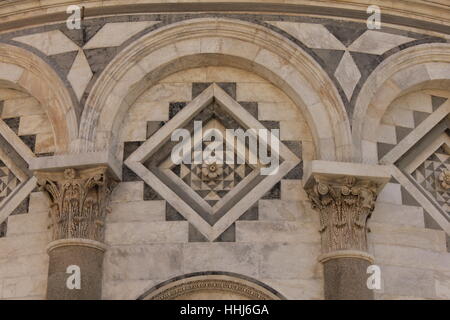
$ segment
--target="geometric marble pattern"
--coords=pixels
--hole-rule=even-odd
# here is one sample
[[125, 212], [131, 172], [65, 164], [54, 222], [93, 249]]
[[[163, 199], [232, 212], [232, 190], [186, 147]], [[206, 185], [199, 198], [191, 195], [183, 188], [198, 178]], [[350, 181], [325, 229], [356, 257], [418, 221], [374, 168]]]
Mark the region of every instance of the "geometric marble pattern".
[[226, 164], [220, 165], [215, 170], [219, 174], [214, 178], [204, 177], [205, 175], [205, 166], [192, 164], [182, 164], [171, 170], [178, 173], [180, 178], [212, 206], [213, 206], [226, 195], [246, 177], [254, 170], [248, 165], [230, 165]]
[[[336, 57], [342, 57], [335, 70], [328, 70], [329, 73], [334, 75], [341, 86], [348, 101], [351, 100], [356, 87], [365, 71], [363, 65], [359, 66], [356, 57], [366, 57], [362, 60], [368, 60], [375, 59], [390, 50], [401, 45], [415, 40], [415, 39], [404, 36], [371, 30], [367, 30], [361, 34], [353, 32], [353, 30], [339, 30], [327, 27], [318, 23], [304, 23], [281, 21], [265, 21], [268, 23], [286, 32], [311, 49], [322, 58], [325, 54], [327, 56], [326, 63]], [[349, 33], [353, 37], [348, 37]]]
[[15, 176], [13, 172], [0, 161], [0, 203], [14, 191], [14, 190], [20, 183], [19, 179]]
[[380, 160], [418, 127], [423, 122], [443, 105], [449, 99], [431, 94], [421, 92], [417, 92], [402, 97], [394, 101], [383, 116], [378, 134], [378, 156]]
[[[87, 51], [91, 49], [95, 49], [120, 46], [127, 40], [141, 31], [159, 22], [157, 21], [145, 21], [141, 22], [113, 23], [107, 23], [96, 32], [88, 42], [82, 45], [77, 43], [71, 39], [65, 34], [59, 30], [56, 30], [12, 38], [15, 41], [20, 42], [35, 48], [40, 51], [45, 55], [54, 58], [55, 62], [62, 61], [67, 65], [71, 59], [73, 61], [67, 75], [67, 79], [72, 86], [78, 99], [81, 100], [86, 89], [94, 74], [87, 58]], [[74, 62], [71, 57], [72, 57], [74, 52], [77, 52]]]
[[[120, 140], [124, 142], [123, 155], [119, 155], [125, 161], [147, 140], [177, 115], [194, 99], [214, 83], [224, 90], [232, 99], [237, 99], [239, 91], [239, 103], [243, 108], [268, 129], [281, 129], [281, 136], [283, 137], [283, 124], [298, 116], [292, 112], [280, 114], [286, 110], [287, 106], [278, 107], [275, 103], [264, 103], [264, 98], [258, 103], [258, 96], [248, 96], [245, 77], [240, 77], [242, 73], [233, 74], [228, 68], [218, 67], [195, 69], [199, 73], [209, 73], [209, 77], [199, 78], [194, 83], [182, 73], [176, 74], [173, 78], [163, 81], [161, 85], [156, 86], [157, 90], [151, 89], [141, 96], [131, 109]], [[205, 201], [208, 206], [214, 207], [236, 189], [245, 186], [240, 182], [253, 174], [254, 166], [246, 164], [236, 166], [223, 164], [223, 171], [215, 180], [200, 184], [201, 176], [200, 169], [201, 165], [182, 164], [178, 166], [168, 166], [172, 174], [165, 171], [166, 175], [171, 177], [180, 186], [193, 190], [200, 199]], [[301, 159], [303, 147], [301, 139], [309, 140], [308, 128], [302, 128], [302, 134], [284, 135], [283, 143]], [[208, 129], [214, 121], [215, 128], [222, 130], [229, 128], [236, 129], [235, 125], [226, 116], [226, 112], [220, 112], [210, 123], [203, 121]], [[189, 227], [189, 242], [206, 242], [210, 241], [190, 222]], [[166, 202], [166, 221], [186, 221], [182, 214]], [[279, 182], [259, 199], [270, 200], [281, 200], [281, 182]], [[219, 242], [235, 242], [235, 222], [214, 241]], [[259, 208], [257, 202], [237, 220], [252, 221], [257, 221]], [[145, 183], [143, 200], [166, 200], [152, 188], [149, 184]], [[142, 177], [136, 175], [127, 165], [123, 165], [123, 182], [143, 181]], [[302, 162], [288, 173], [282, 180], [300, 180], [303, 175], [303, 167]], [[221, 213], [215, 214], [208, 213], [204, 216], [212, 223], [219, 217]], [[164, 102], [154, 103], [153, 99], [162, 95], [166, 98]], [[213, 74], [220, 74], [219, 81], [215, 81]], [[204, 142], [203, 151], [208, 143]], [[186, 82], [182, 87], [180, 81]], [[223, 75], [228, 72], [227, 78]]]
[[35, 180], [30, 178], [30, 173], [28, 170], [28, 165], [24, 159], [20, 156], [14, 148], [17, 147], [18, 142], [16, 145], [9, 144], [1, 133], [0, 135], [0, 238], [6, 236], [7, 228], [7, 220], [10, 215], [14, 215], [23, 214], [28, 212], [29, 195], [36, 186]]
[[[174, 130], [183, 128], [193, 133], [193, 122], [202, 120], [203, 132], [208, 129], [221, 131], [223, 138], [226, 129], [266, 129], [265, 125], [260, 122], [230, 95], [215, 83], [205, 89], [189, 103], [181, 108], [176, 114], [125, 160], [125, 165], [143, 180], [165, 200], [209, 241], [215, 241], [275, 186], [302, 161], [282, 142], [278, 140], [279, 148], [278, 154], [280, 161], [278, 169], [270, 175], [260, 174], [263, 167], [259, 164], [249, 164], [248, 158], [250, 154], [247, 146], [236, 144], [234, 150], [223, 149], [229, 151], [233, 151], [236, 160], [237, 153], [245, 149], [245, 155], [239, 154], [240, 159], [245, 160], [234, 164], [235, 166], [224, 165], [211, 168], [215, 163], [204, 162], [196, 165], [182, 165], [178, 166], [173, 163], [170, 156], [174, 144], [170, 138]], [[273, 138], [267, 141], [269, 146], [274, 142]], [[196, 143], [192, 139], [191, 148], [195, 147]], [[206, 148], [207, 143], [203, 143], [202, 149]], [[272, 156], [276, 155], [273, 149]]]
[[440, 180], [443, 175], [444, 170], [450, 170], [450, 155], [444, 147], [440, 147], [412, 173], [413, 178], [433, 197], [446, 212], [450, 214], [450, 189], [445, 189], [442, 185], [442, 181]]

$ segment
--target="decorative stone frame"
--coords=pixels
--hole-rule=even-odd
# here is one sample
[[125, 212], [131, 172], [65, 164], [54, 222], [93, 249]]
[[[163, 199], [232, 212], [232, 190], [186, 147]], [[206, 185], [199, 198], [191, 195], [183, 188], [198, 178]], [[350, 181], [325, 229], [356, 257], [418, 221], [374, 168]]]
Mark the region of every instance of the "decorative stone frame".
[[310, 126], [319, 159], [346, 161], [351, 153], [351, 135], [348, 117], [341, 99], [336, 88], [324, 70], [306, 53], [291, 42], [267, 28], [243, 21], [220, 18], [203, 18], [189, 20], [173, 24], [153, 31], [133, 43], [116, 57], [103, 72], [95, 84], [87, 100], [80, 127], [80, 151], [98, 151], [110, 148], [113, 153], [118, 145], [117, 135], [126, 112], [134, 102], [144, 91], [166, 76], [185, 69], [218, 64], [247, 70], [268, 79], [287, 94], [301, 110]]
[[[285, 145], [279, 141], [279, 156], [283, 161], [276, 172], [267, 176], [248, 193], [234, 203], [230, 201], [224, 203], [218, 208], [213, 208], [212, 214], [231, 203], [233, 204], [220, 219], [212, 226], [207, 222], [179, 195], [164, 183], [153, 173], [142, 164], [152, 155], [157, 152], [159, 148], [169, 140], [172, 132], [191, 120], [193, 116], [206, 107], [214, 100], [237, 119], [247, 128], [258, 130], [266, 128], [252, 116], [238, 103], [216, 84], [213, 84], [189, 104], [131, 155], [124, 163], [165, 199], [182, 215], [196, 227], [208, 240], [213, 241], [225, 231], [254, 204], [255, 200], [260, 198], [302, 161]], [[252, 179], [257, 178], [260, 170], [255, 170], [255, 175], [246, 178], [246, 183], [252, 183]], [[241, 193], [239, 187], [229, 193]], [[191, 199], [195, 200], [195, 192], [191, 191]], [[269, 146], [273, 142], [265, 141]], [[202, 202], [197, 202], [198, 206], [202, 206]]]
[[250, 300], [285, 300], [286, 298], [273, 289], [262, 283], [254, 279], [233, 273], [221, 272], [202, 272], [180, 276], [164, 282], [152, 288], [138, 298], [138, 300], [170, 300], [179, 299], [187, 296], [192, 293], [207, 292], [212, 290], [216, 291], [220, 291], [226, 294], [234, 294]]

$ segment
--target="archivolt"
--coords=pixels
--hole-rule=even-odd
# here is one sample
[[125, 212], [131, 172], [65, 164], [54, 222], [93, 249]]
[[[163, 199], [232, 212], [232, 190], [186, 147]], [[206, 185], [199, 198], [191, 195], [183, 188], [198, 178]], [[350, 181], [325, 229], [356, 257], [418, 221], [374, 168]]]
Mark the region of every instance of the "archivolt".
[[378, 163], [377, 144], [377, 130], [383, 116], [389, 106], [396, 98], [412, 89], [426, 85], [428, 83], [434, 83], [443, 81], [450, 79], [450, 44], [424, 44], [407, 49], [392, 56], [379, 65], [375, 71], [371, 74], [361, 91], [356, 103], [353, 121], [353, 139], [355, 147], [356, 161], [360, 161], [368, 163]]
[[32, 53], [21, 48], [5, 44], [0, 44], [0, 81], [5, 82], [9, 85], [15, 87], [20, 88], [25, 91], [38, 100], [46, 112], [53, 128], [57, 154], [69, 151], [70, 143], [76, 139], [78, 135], [78, 124], [75, 110], [69, 93], [62, 81], [51, 67], [38, 57]]
[[237, 299], [258, 300], [285, 300], [285, 297], [275, 290], [259, 281], [246, 276], [227, 272], [201, 272], [180, 276], [164, 282], [150, 289], [140, 296], [137, 300], [174, 300], [194, 298], [221, 300]]
[[307, 54], [288, 40], [264, 27], [243, 21], [217, 18], [191, 20], [177, 23], [154, 31], [134, 42], [113, 60], [97, 81], [92, 90], [82, 117], [80, 131], [80, 151], [98, 151], [117, 147], [116, 134], [128, 109], [142, 92], [168, 75], [185, 69], [208, 65], [221, 65], [242, 68], [260, 75], [272, 82], [286, 93], [300, 108], [310, 125], [319, 159], [345, 160], [351, 152], [351, 136], [348, 117], [338, 93], [331, 80], [316, 62]]

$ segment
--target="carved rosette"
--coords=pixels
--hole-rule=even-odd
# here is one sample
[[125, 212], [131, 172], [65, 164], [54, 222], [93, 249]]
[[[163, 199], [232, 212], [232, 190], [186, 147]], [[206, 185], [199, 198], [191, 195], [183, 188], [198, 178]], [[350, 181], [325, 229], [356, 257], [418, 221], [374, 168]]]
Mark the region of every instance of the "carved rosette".
[[202, 177], [204, 181], [213, 181], [218, 179], [222, 176], [223, 172], [223, 165], [215, 163], [208, 164], [204, 164], [203, 163], [201, 173], [202, 171]]
[[442, 188], [445, 190], [449, 190], [450, 188], [450, 170], [445, 169], [440, 173], [439, 178], [439, 180]]
[[306, 190], [312, 203], [313, 208], [319, 212], [320, 216], [320, 230], [322, 241], [322, 249], [324, 254], [345, 250], [367, 251], [367, 223], [373, 211], [378, 189], [376, 184], [372, 182], [358, 180], [353, 177], [345, 177], [333, 181], [317, 178], [312, 186]]
[[53, 240], [78, 239], [83, 239], [92, 240], [100, 242], [104, 242], [104, 233], [105, 219], [106, 215], [109, 211], [109, 203], [111, 192], [117, 183], [109, 175], [106, 167], [81, 170], [67, 169], [63, 172], [37, 172], [38, 183], [42, 191], [46, 191], [51, 200], [50, 215], [52, 221], [50, 226], [53, 231]]

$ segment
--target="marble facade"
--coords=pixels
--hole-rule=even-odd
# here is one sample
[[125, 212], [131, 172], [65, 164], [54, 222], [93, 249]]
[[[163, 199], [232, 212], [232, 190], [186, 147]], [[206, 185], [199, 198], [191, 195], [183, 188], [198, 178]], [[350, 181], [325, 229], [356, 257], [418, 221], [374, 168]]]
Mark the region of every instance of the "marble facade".
[[[412, 1], [380, 1], [382, 12], [387, 16], [380, 30], [367, 29], [365, 1], [353, 0], [344, 5], [339, 1], [268, 1], [233, 10], [236, 0], [214, 7], [214, 1], [180, 1], [144, 0], [132, 5], [123, 0], [82, 1], [86, 12], [79, 31], [67, 29], [66, 0], [12, 1], [0, 4], [0, 299], [317, 299], [450, 299], [450, 141], [450, 6], [444, 2]], [[203, 121], [204, 129], [260, 129], [279, 130], [280, 166], [275, 175], [260, 175], [262, 165], [248, 162], [233, 166], [208, 167], [174, 164], [169, 155], [175, 143], [170, 138], [175, 129], [192, 130], [194, 121]], [[83, 291], [71, 292], [65, 287], [66, 266], [80, 265]], [[381, 288], [372, 291], [365, 287], [369, 264], [381, 267]]]

